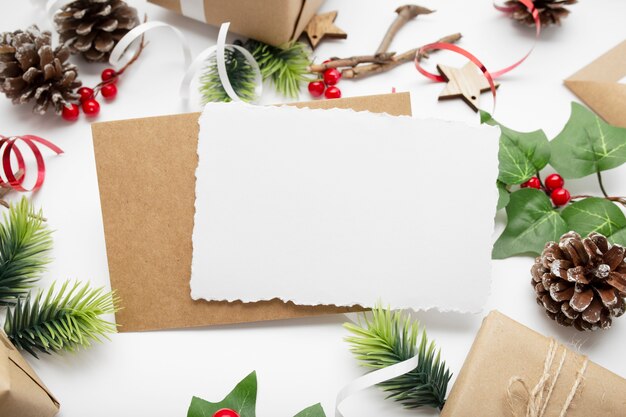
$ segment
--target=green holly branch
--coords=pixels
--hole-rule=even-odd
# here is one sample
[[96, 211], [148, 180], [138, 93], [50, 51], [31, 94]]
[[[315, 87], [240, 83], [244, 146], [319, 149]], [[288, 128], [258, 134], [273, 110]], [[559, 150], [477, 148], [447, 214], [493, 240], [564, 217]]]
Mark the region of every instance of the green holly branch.
[[[626, 162], [626, 129], [609, 125], [579, 103], [572, 103], [571, 115], [564, 128], [551, 142], [542, 131], [518, 132], [501, 125], [485, 112], [481, 112], [481, 122], [500, 127], [499, 173], [497, 184], [499, 194], [498, 209], [506, 208], [507, 223], [503, 232], [494, 245], [492, 256], [497, 260], [520, 254], [539, 254], [547, 241], [557, 241], [562, 233], [573, 230], [582, 235], [597, 232], [607, 236], [612, 243], [626, 246], [626, 217], [618, 205], [626, 206], [626, 197], [610, 196], [603, 183], [602, 172], [619, 167]], [[541, 176], [541, 171], [550, 166], [565, 179], [575, 179], [595, 175], [597, 179], [601, 196], [579, 195], [556, 198]]]

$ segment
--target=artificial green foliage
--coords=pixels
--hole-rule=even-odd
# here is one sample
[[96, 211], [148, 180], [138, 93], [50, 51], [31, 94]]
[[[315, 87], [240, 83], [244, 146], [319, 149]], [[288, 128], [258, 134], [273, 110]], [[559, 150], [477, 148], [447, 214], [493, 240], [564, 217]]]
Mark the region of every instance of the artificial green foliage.
[[[258, 41], [248, 40], [243, 45], [253, 56], [258, 64], [263, 80], [270, 80], [280, 94], [293, 98], [297, 98], [302, 85], [309, 81], [310, 49], [302, 42], [291, 42], [281, 47], [275, 47]], [[234, 90], [241, 99], [248, 102], [255, 99], [255, 73], [254, 69], [241, 52], [226, 47], [225, 53], [227, 74]], [[203, 104], [210, 102], [227, 102], [232, 101], [223, 88], [217, 69], [217, 61], [214, 55], [208, 61], [205, 69], [200, 79], [200, 91], [202, 95]]]
[[[572, 230], [574, 230], [583, 236], [593, 232], [599, 233], [612, 240], [615, 235], [621, 231], [622, 237], [626, 226], [626, 217], [617, 205], [603, 198], [591, 197], [575, 202], [567, 207], [562, 212], [562, 216]], [[616, 236], [620, 239], [620, 235]]]
[[8, 310], [4, 329], [11, 342], [18, 348], [24, 350], [38, 358], [38, 352], [49, 353], [63, 351], [75, 351], [81, 348], [88, 348], [93, 341], [100, 341], [109, 334], [116, 332], [116, 325], [103, 319], [102, 315], [115, 313], [117, 300], [114, 294], [101, 289], [93, 289], [87, 284], [65, 282], [57, 292], [54, 283], [47, 292], [41, 291], [34, 297], [29, 296], [24, 299], [19, 299], [14, 307]]
[[[218, 411], [222, 409], [230, 409], [236, 411], [240, 417], [255, 417], [256, 413], [257, 385], [257, 381], [256, 372], [252, 372], [241, 381], [235, 387], [222, 401], [214, 403], [207, 401], [197, 397], [193, 397], [187, 413], [187, 417], [211, 417]], [[299, 413], [294, 417], [326, 417], [320, 404], [316, 404]]]
[[41, 211], [37, 212], [25, 197], [20, 202], [10, 206], [8, 213], [3, 215], [3, 222], [0, 226], [0, 305], [8, 305], [13, 304], [21, 297], [26, 296], [43, 271], [50, 260], [48, 254], [52, 247], [51, 233], [44, 223]]
[[297, 98], [303, 84], [310, 81], [309, 73], [310, 75], [309, 66], [311, 65], [310, 50], [306, 44], [302, 42], [291, 42], [280, 47], [276, 47], [254, 40], [248, 40], [243, 46], [250, 51], [258, 63], [264, 80], [270, 79], [278, 92], [286, 97]]
[[[507, 224], [502, 234], [495, 243], [492, 254], [493, 258], [500, 259], [521, 254], [539, 254], [548, 241], [558, 241], [561, 234], [573, 230], [584, 236], [592, 232], [598, 232], [604, 235], [613, 243], [626, 245], [626, 217], [617, 203], [625, 205], [626, 198], [609, 196], [603, 184], [601, 172], [617, 167], [626, 162], [626, 129], [611, 126], [580, 104], [572, 103], [571, 115], [563, 130], [550, 142], [541, 130], [528, 133], [516, 132], [501, 125], [485, 112], [481, 112], [481, 122], [500, 127], [501, 133], [499, 155], [499, 177], [496, 183], [499, 194], [497, 210], [506, 207], [507, 215]], [[545, 188], [541, 190], [516, 188], [534, 176], [540, 177], [540, 172], [549, 163], [563, 178], [578, 178], [596, 174], [601, 197], [578, 196], [564, 207], [554, 207]]]
[[609, 125], [592, 112], [583, 106], [574, 102], [572, 105], [570, 118], [564, 128], [550, 143], [551, 151], [550, 164], [565, 178], [579, 178], [617, 167], [626, 162], [626, 129]]
[[528, 188], [519, 190], [511, 194], [511, 198], [506, 210], [508, 221], [505, 229], [494, 245], [492, 255], [493, 259], [502, 259], [512, 256], [527, 253], [540, 254], [547, 241], [559, 241], [560, 236], [568, 231], [568, 226], [558, 211], [554, 209], [549, 198], [543, 191]]
[[[237, 95], [244, 101], [249, 102], [255, 100], [256, 76], [254, 69], [242, 53], [235, 49], [225, 48], [225, 56], [226, 70], [231, 84]], [[231, 99], [226, 92], [223, 86], [218, 72], [217, 61], [214, 54], [212, 55], [200, 79], [200, 92], [202, 96], [202, 103], [205, 104], [209, 102], [230, 102]]]
[[550, 149], [548, 140], [544, 132], [540, 130], [532, 132], [517, 132], [502, 125], [496, 121], [487, 112], [481, 112], [481, 121], [492, 126], [499, 126], [501, 130], [499, 153], [498, 152], [499, 166], [499, 175], [498, 180], [503, 183], [509, 185], [522, 184], [546, 166], [550, 158]]
[[426, 406], [442, 409], [445, 403], [447, 388], [451, 375], [445, 363], [440, 357], [440, 351], [436, 349], [434, 342], [429, 342], [425, 329], [421, 329], [418, 322], [398, 311], [394, 312], [377, 305], [371, 312], [371, 319], [364, 315], [364, 322], [359, 325], [348, 323], [344, 325], [353, 335], [346, 339], [351, 346], [351, 350], [362, 365], [373, 370], [385, 368], [412, 358], [418, 354], [418, 365], [416, 369], [406, 374], [380, 384], [381, 388], [388, 393], [389, 397], [401, 403], [408, 408], [415, 408]]

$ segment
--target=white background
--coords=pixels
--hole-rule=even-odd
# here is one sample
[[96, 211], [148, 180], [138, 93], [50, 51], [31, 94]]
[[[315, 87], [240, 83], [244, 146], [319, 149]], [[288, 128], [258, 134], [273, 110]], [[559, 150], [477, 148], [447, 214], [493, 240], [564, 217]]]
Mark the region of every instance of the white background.
[[[81, 353], [55, 356], [30, 362], [61, 402], [63, 417], [143, 416], [160, 417], [185, 416], [192, 394], [217, 401], [253, 369], [259, 374], [258, 416], [291, 416], [308, 405], [321, 401], [330, 416], [338, 388], [362, 373], [343, 341], [342, 316], [283, 322], [115, 335], [110, 342]], [[43, 208], [55, 235], [54, 261], [41, 283], [45, 286], [55, 279], [91, 280], [95, 285], [109, 286], [108, 273], [90, 128], [85, 118], [71, 125], [57, 118], [32, 116], [28, 106], [14, 107], [5, 99], [0, 100], [0, 134], [38, 134], [55, 142], [67, 152], [63, 157], [47, 157], [48, 175], [43, 189], [33, 198]], [[625, 38], [626, 1], [620, 0], [594, 0], [571, 6], [572, 13], [561, 26], [545, 30], [537, 49], [521, 67], [500, 80], [496, 119], [517, 130], [544, 129], [550, 138], [555, 136], [568, 118], [573, 95], [562, 85], [562, 80]], [[505, 66], [520, 58], [533, 43], [533, 30], [515, 24], [494, 11], [491, 1], [420, 0], [420, 4], [439, 10], [404, 27], [391, 48], [401, 52], [458, 31], [464, 34], [463, 44], [493, 69]], [[529, 282], [530, 256], [493, 262], [493, 286], [486, 311], [494, 308], [562, 342], [577, 344], [592, 360], [626, 377], [623, 344], [626, 337], [626, 319], [618, 320], [611, 330], [588, 335], [556, 326], [535, 303]], [[148, 34], [150, 43], [142, 59], [124, 76], [117, 101], [103, 105], [100, 121], [186, 112], [178, 96], [178, 83], [183, 74], [182, 52], [176, 38], [167, 30]], [[337, 24], [349, 33], [349, 40], [322, 43], [315, 52], [319, 58], [373, 53], [394, 16], [393, 10], [405, 1], [328, 1], [322, 10], [339, 10]], [[339, 84], [345, 97], [390, 92], [392, 88], [411, 91], [414, 116], [435, 117], [477, 123], [478, 117], [461, 101], [438, 103], [436, 98], [443, 85], [428, 82], [409, 64], [388, 73], [357, 82], [344, 81]], [[417, 314], [437, 342], [452, 371], [457, 374], [483, 317], [430, 311]], [[137, 0], [129, 1], [152, 20], [164, 20], [184, 30], [195, 54], [214, 43], [218, 30]], [[344, 409], [347, 415], [386, 416], [436, 415], [432, 412], [406, 411], [375, 389], [351, 399]], [[35, 23], [51, 29], [50, 21], [41, 10], [26, 1], [15, 1], [1, 9], [0, 30], [14, 30]], [[625, 167], [604, 174], [606, 188], [614, 195], [626, 194]], [[85, 85], [95, 85], [104, 65], [89, 65], [77, 59]], [[599, 192], [593, 180], [569, 181], [567, 185], [574, 193]], [[441, 184], [442, 192], [454, 193], [457, 187], [472, 187], [470, 175], [452, 184]], [[427, 66], [439, 61], [456, 65], [463, 62], [450, 54], [436, 54]], [[267, 90], [263, 103], [273, 103], [283, 100]], [[488, 94], [482, 96], [482, 108], [492, 108]], [[446, 170], [446, 155], [432, 155], [441, 160], [440, 170]], [[301, 126], [325, 134], [324, 126]], [[459, 215], [471, 202], [459, 201]], [[498, 232], [502, 227], [503, 213], [498, 215]], [[424, 181], [437, 181], [437, 171]]]

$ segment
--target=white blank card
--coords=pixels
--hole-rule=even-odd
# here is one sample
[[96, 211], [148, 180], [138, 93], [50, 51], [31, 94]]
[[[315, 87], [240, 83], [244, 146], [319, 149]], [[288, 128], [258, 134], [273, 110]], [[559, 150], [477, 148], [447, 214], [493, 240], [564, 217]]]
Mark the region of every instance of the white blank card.
[[495, 182], [498, 174], [498, 128], [483, 126], [474, 127], [459, 123], [340, 110], [318, 110], [219, 103], [207, 105], [200, 120], [191, 288], [193, 299], [258, 301], [277, 298], [305, 305], [372, 306], [378, 301], [400, 308], [479, 311], [489, 294], [492, 235], [497, 197]]

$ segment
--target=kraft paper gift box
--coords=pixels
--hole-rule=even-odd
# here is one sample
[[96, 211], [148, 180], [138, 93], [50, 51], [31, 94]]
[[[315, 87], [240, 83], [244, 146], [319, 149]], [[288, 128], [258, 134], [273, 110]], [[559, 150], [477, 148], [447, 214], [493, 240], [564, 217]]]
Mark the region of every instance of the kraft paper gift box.
[[0, 416], [5, 417], [51, 417], [57, 414], [59, 410], [59, 404], [25, 360], [10, 342], [4, 333], [0, 330]]
[[[554, 417], [623, 417], [626, 413], [626, 380], [590, 361], [585, 357], [518, 323], [497, 311], [493, 311], [485, 319], [446, 402], [440, 417], [522, 417], [531, 416]], [[528, 408], [529, 400], [538, 412], [545, 408], [545, 413], [533, 413]], [[529, 394], [524, 385], [531, 391], [535, 390], [536, 395]]]
[[224, 22], [231, 22], [230, 30], [235, 33], [276, 46], [280, 46], [285, 43], [298, 38], [324, 1], [323, 0], [182, 0], [148, 0], [148, 1], [191, 18], [216, 26]]

